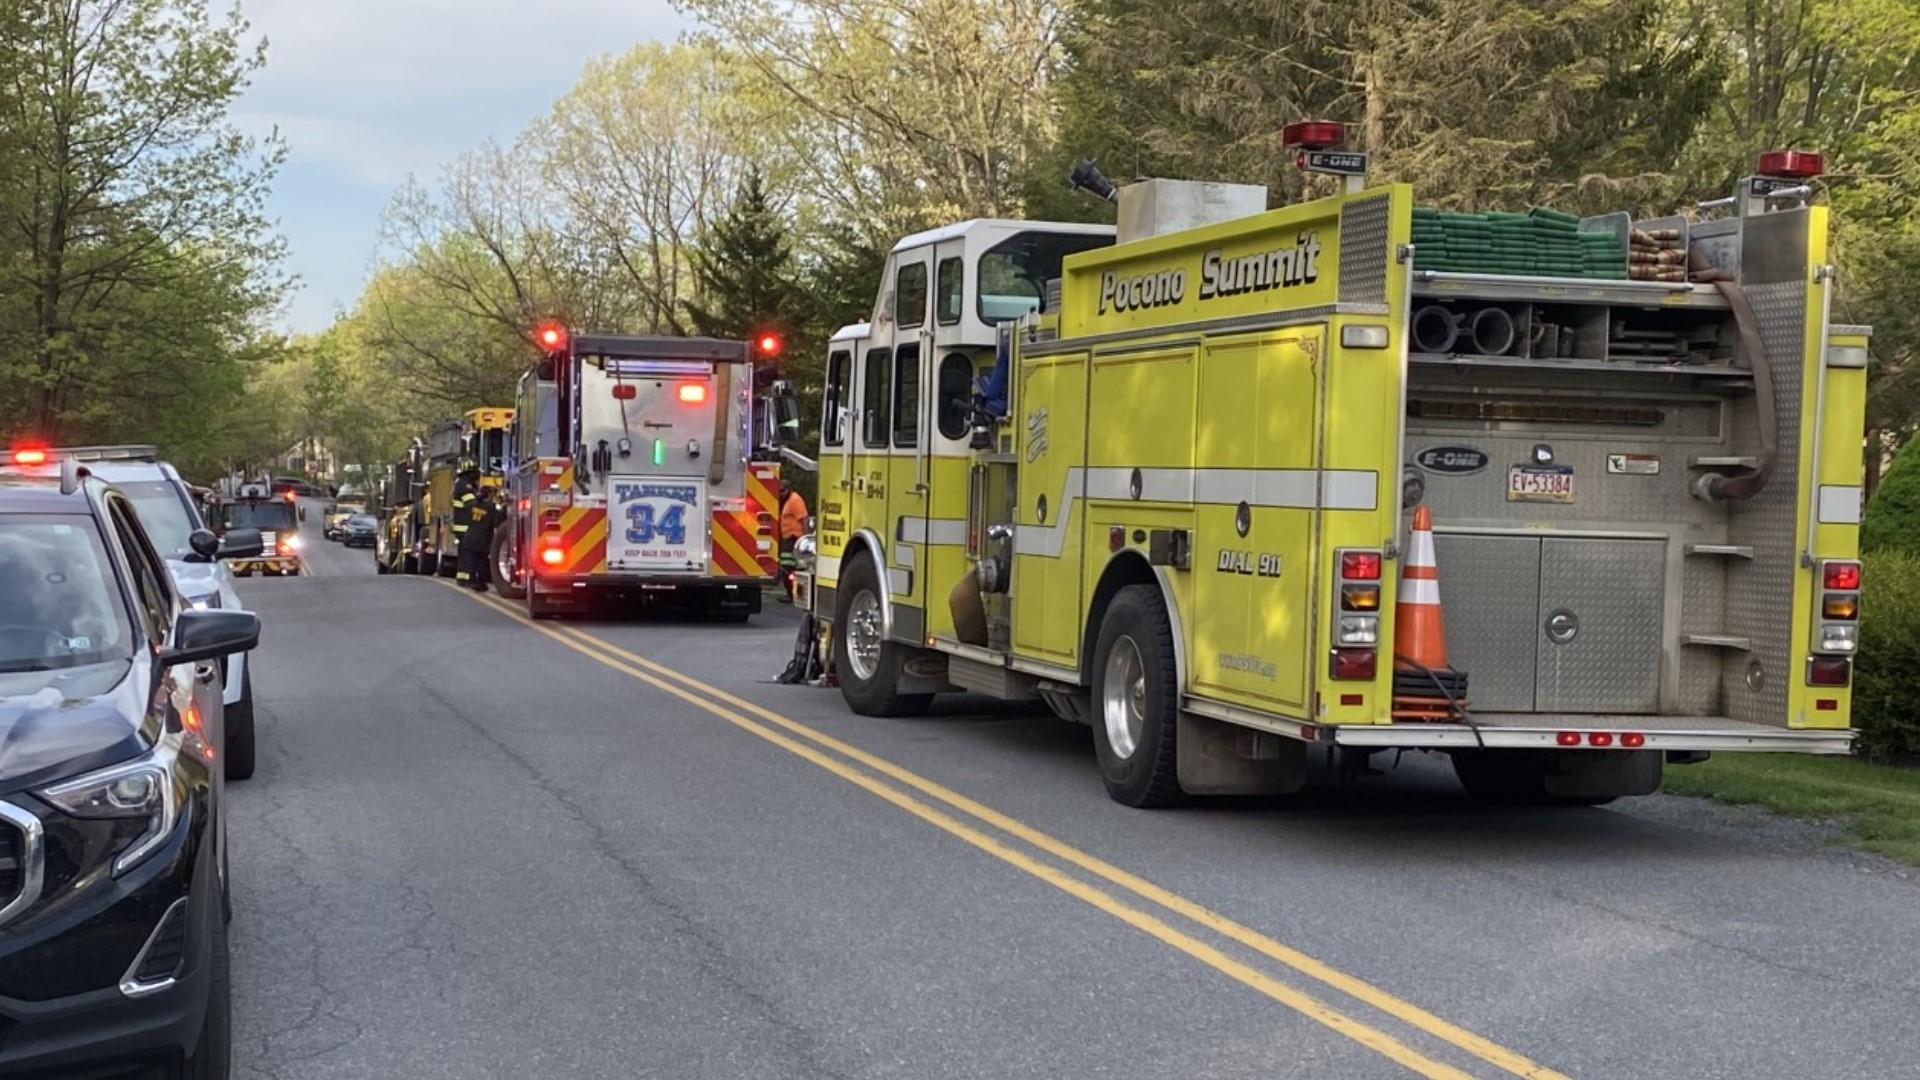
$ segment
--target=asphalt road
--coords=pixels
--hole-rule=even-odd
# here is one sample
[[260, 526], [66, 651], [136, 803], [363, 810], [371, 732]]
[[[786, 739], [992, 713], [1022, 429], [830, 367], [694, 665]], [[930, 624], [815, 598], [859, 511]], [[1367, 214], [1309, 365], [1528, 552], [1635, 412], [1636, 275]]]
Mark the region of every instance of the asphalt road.
[[1474, 808], [1443, 767], [1411, 757], [1388, 774], [1347, 783], [1322, 775], [1305, 795], [1145, 813], [1111, 803], [1101, 789], [1084, 728], [962, 699], [921, 720], [855, 718], [833, 690], [777, 686], [798, 623], [778, 604], [745, 627], [651, 620], [533, 625], [436, 580], [370, 576], [371, 558], [311, 539], [311, 577], [242, 583], [266, 624], [257, 667], [261, 769], [232, 792], [238, 1076], [286, 1078], [1268, 1078], [1474, 1077], [1907, 1078], [1920, 1057], [1920, 879], [1885, 862], [1836, 849], [1822, 829], [1668, 796], [1549, 813]]

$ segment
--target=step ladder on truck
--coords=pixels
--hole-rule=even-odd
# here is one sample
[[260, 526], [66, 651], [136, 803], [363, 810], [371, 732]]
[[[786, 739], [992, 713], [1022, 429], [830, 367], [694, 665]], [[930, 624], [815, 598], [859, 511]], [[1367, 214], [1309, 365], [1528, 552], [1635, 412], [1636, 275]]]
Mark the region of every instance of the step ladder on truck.
[[1118, 228], [975, 220], [903, 239], [889, 253], [872, 319], [834, 337], [827, 359], [811, 601], [838, 685], [856, 713], [906, 715], [951, 690], [1039, 701], [1093, 728], [1099, 769], [1113, 798], [1135, 806], [1167, 805], [1186, 794], [1296, 791], [1316, 746], [1356, 767], [1383, 749], [1445, 752], [1475, 796], [1584, 804], [1656, 790], [1664, 767], [1724, 752], [1847, 753], [1860, 583], [1857, 543], [1868, 328], [1832, 323], [1827, 208], [1812, 201], [1817, 155], [1770, 152], [1736, 195], [1675, 218], [1433, 212], [1406, 185], [1364, 186], [1365, 155], [1341, 151], [1343, 125], [1315, 122], [1287, 129], [1305, 167], [1349, 177], [1341, 194], [1271, 210], [1262, 187], [1150, 180], [1116, 190], [1086, 162], [1076, 182], [1118, 204]]
[[668, 600], [721, 620], [743, 621], [761, 610], [763, 588], [776, 580], [777, 449], [792, 439], [794, 402], [773, 403], [756, 391], [756, 373], [778, 349], [777, 337], [745, 341], [575, 333], [561, 324], [543, 324], [533, 334], [539, 357], [519, 382], [505, 453], [507, 507], [493, 538], [493, 582], [506, 597], [524, 600], [535, 619], [590, 610], [599, 599]]

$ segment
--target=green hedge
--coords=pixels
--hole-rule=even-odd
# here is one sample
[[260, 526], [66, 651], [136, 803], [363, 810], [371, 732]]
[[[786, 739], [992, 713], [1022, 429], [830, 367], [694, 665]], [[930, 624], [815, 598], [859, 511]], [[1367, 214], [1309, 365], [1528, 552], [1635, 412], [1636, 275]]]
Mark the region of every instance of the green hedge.
[[1866, 507], [1860, 535], [1861, 550], [1865, 552], [1892, 551], [1920, 554], [1920, 448], [1920, 439], [1913, 439], [1900, 450], [1881, 479]]
[[1854, 683], [1853, 718], [1862, 735], [1860, 750], [1874, 757], [1920, 757], [1920, 555], [1885, 548], [1865, 556], [1859, 654]]

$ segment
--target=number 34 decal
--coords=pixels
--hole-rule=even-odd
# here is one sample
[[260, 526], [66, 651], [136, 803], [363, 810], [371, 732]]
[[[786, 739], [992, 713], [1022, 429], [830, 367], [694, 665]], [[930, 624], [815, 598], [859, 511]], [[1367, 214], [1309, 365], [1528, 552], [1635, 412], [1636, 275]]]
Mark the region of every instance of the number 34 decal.
[[650, 544], [657, 538], [672, 546], [683, 546], [687, 540], [687, 530], [684, 518], [685, 506], [672, 504], [656, 521], [654, 505], [636, 502], [627, 506], [628, 526], [626, 533], [627, 542], [631, 544]]

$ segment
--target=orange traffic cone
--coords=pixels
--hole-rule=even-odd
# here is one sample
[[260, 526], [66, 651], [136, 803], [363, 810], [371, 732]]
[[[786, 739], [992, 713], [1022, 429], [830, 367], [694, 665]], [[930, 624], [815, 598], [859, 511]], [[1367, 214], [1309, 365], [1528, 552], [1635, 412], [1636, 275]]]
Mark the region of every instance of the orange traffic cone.
[[1466, 712], [1466, 674], [1453, 668], [1448, 662], [1430, 510], [1424, 505], [1415, 510], [1396, 600], [1394, 647], [1395, 659], [1393, 718], [1405, 720], [1440, 721], [1464, 719]]

